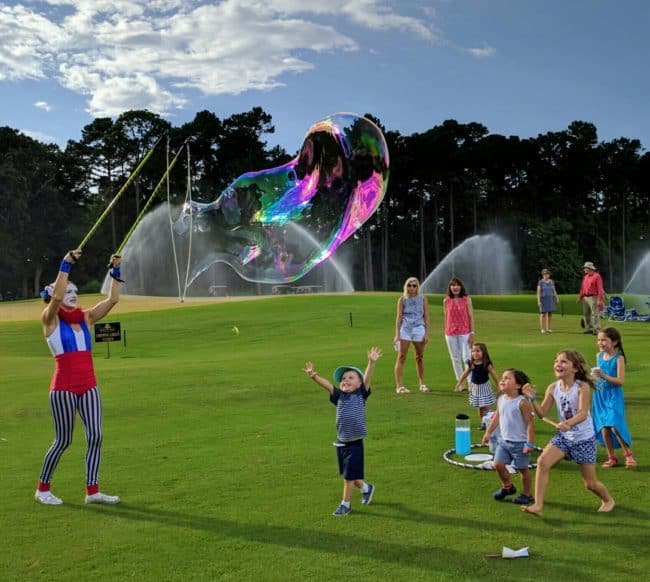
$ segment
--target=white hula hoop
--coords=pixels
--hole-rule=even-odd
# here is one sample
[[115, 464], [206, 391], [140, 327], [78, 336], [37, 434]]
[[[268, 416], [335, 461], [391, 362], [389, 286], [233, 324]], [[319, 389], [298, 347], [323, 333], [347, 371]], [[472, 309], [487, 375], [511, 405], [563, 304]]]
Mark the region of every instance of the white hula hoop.
[[[450, 456], [456, 453], [455, 447], [448, 450], [443, 453], [443, 459], [447, 462], [455, 466], [470, 469], [474, 469], [484, 471], [493, 469], [480, 465], [469, 463], [465, 463], [452, 459]], [[471, 447], [472, 449], [477, 448], [483, 448], [487, 446], [482, 444], [472, 444]], [[533, 469], [537, 467], [537, 463], [530, 463], [528, 467], [529, 469]], [[533, 446], [534, 450], [541, 452], [543, 449], [537, 446]]]

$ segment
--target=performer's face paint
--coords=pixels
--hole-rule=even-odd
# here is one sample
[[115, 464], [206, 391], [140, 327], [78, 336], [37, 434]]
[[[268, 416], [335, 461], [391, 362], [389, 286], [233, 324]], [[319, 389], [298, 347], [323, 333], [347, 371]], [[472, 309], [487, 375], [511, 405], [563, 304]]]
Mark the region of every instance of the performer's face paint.
[[62, 302], [63, 306], [69, 309], [73, 309], [77, 307], [78, 299], [78, 289], [74, 284], [69, 282], [65, 293]]

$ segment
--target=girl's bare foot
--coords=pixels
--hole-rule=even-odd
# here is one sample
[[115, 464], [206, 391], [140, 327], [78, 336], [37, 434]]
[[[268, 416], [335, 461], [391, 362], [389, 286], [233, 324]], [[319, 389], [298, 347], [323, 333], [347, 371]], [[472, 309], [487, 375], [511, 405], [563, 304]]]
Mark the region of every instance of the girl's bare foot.
[[541, 516], [542, 512], [540, 508], [535, 505], [531, 505], [529, 506], [523, 506], [522, 505], [521, 510], [527, 513], [537, 516]]
[[600, 508], [599, 506], [598, 512], [611, 512], [615, 506], [615, 502], [613, 498], [608, 501], [604, 501], [602, 502]]

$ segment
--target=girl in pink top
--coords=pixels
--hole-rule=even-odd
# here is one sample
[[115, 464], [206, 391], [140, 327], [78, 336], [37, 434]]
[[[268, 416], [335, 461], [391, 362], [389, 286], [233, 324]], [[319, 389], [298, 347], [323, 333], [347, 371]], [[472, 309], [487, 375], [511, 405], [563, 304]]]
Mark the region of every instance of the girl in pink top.
[[443, 299], [445, 331], [445, 337], [457, 381], [462, 376], [466, 364], [471, 358], [471, 349], [473, 342], [473, 330], [474, 326], [472, 302], [466, 291], [465, 287], [461, 280], [455, 277], [449, 281], [447, 296]]

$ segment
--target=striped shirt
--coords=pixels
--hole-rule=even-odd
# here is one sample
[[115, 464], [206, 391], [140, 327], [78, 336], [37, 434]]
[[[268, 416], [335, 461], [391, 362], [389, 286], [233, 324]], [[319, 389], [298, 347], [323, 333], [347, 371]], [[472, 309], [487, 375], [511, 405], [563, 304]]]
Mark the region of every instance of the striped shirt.
[[350, 393], [343, 392], [339, 389], [335, 387], [330, 396], [330, 400], [336, 407], [336, 416], [337, 436], [339, 441], [344, 442], [348, 442], [364, 438], [368, 434], [366, 426], [365, 413], [366, 400], [370, 394], [370, 389], [366, 389], [363, 385], [360, 388]]

